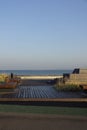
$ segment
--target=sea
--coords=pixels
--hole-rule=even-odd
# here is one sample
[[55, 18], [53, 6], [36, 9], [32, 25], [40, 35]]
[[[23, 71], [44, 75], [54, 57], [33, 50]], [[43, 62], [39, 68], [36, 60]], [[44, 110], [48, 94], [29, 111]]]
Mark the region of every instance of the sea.
[[28, 75], [32, 76], [39, 75], [63, 75], [65, 73], [72, 73], [73, 70], [0, 70], [0, 74], [9, 74], [13, 73], [15, 75]]

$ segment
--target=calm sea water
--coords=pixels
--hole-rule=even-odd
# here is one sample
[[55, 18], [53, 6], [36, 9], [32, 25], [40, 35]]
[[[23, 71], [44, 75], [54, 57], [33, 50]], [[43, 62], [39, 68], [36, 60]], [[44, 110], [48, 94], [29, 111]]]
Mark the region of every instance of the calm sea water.
[[62, 75], [64, 73], [72, 73], [73, 70], [0, 70], [0, 73], [4, 73], [8, 74], [12, 73], [18, 75]]

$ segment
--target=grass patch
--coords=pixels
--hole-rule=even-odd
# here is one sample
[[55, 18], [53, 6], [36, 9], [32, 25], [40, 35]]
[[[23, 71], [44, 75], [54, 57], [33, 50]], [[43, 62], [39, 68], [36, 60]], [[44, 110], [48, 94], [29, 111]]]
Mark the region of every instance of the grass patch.
[[82, 116], [87, 116], [87, 108], [76, 108], [62, 107], [55, 107], [41, 106], [27, 106], [13, 105], [0, 105], [0, 112], [10, 112], [25, 113], [30, 113], [45, 114], [50, 114], [65, 115], [74, 115], [72, 116], [76, 115], [75, 116], [77, 115]]

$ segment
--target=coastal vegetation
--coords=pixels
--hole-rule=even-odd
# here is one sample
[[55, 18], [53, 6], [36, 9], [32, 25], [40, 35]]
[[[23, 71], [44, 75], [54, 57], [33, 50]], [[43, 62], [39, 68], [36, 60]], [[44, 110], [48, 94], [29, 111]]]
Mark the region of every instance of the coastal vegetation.
[[56, 83], [55, 87], [57, 90], [62, 91], [73, 91], [71, 92], [81, 91], [82, 90], [80, 86], [75, 84], [59, 84], [61, 85], [57, 84]]
[[0, 83], [4, 83], [6, 79], [8, 76], [7, 74], [0, 74]]

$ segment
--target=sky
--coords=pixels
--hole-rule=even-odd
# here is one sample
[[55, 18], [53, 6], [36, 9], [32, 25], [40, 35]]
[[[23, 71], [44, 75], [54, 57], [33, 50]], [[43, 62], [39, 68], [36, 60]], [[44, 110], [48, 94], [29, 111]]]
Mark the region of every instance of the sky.
[[66, 69], [83, 68], [87, 68], [87, 0], [0, 0], [0, 70], [9, 69], [16, 69], [14, 70], [21, 69], [37, 70], [42, 69], [44, 70], [49, 69]]

